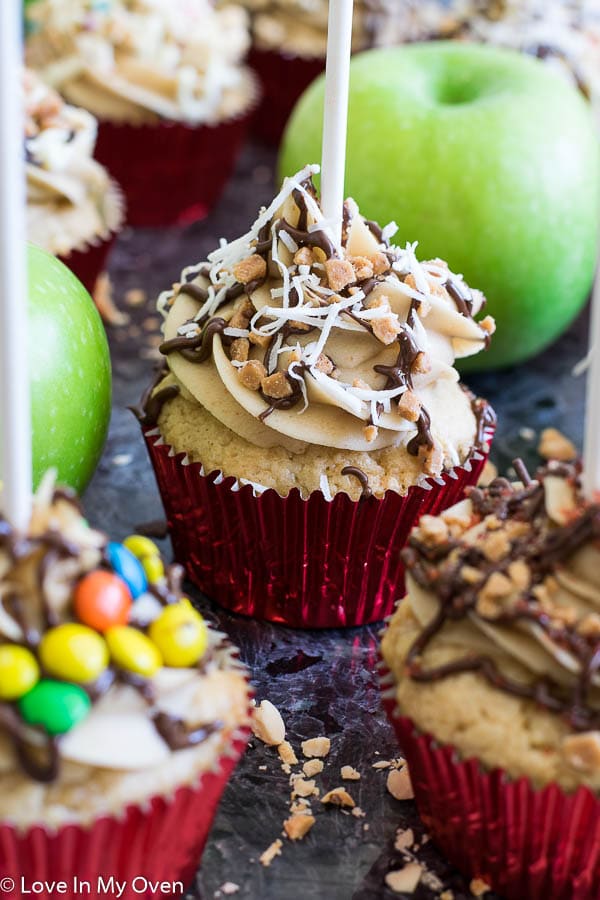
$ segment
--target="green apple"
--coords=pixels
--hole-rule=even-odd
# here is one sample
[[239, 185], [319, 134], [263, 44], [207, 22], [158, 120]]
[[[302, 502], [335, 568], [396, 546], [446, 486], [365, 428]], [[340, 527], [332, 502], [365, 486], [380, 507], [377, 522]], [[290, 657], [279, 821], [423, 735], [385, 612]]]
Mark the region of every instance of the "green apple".
[[[355, 198], [364, 214], [382, 224], [395, 220], [399, 226], [396, 243], [419, 240], [419, 258], [442, 257], [473, 286], [485, 291], [498, 327], [489, 352], [473, 357], [470, 368], [489, 368], [517, 363], [537, 353], [561, 334], [584, 304], [592, 282], [597, 242], [599, 198], [599, 144], [588, 103], [562, 77], [538, 61], [515, 52], [469, 44], [434, 42], [385, 50], [370, 51], [354, 57], [351, 66], [346, 194]], [[285, 132], [280, 159], [280, 174], [288, 175], [320, 159], [324, 81], [320, 77], [301, 97]]]
[[97, 465], [106, 438], [111, 406], [111, 376], [110, 359], [106, 335], [99, 314], [88, 292], [65, 265], [37, 247], [28, 245], [28, 267], [29, 293], [28, 316], [29, 323], [28, 342], [32, 411], [33, 474], [35, 486], [48, 468], [57, 468], [59, 483], [69, 485], [79, 492], [86, 486]]

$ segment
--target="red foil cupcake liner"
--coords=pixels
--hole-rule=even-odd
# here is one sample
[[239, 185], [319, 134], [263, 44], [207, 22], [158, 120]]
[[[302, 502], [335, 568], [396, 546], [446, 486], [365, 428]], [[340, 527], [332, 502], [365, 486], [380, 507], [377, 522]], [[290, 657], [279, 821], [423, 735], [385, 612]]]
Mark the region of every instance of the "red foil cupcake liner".
[[263, 97], [253, 121], [253, 132], [265, 142], [278, 146], [288, 120], [296, 102], [308, 86], [325, 68], [325, 57], [307, 57], [286, 55], [276, 51], [265, 50], [253, 47], [249, 53], [248, 62], [259, 77], [263, 90]]
[[425, 513], [435, 515], [460, 500], [466, 487], [477, 482], [487, 455], [476, 450], [465, 464], [423, 486], [411, 488], [405, 497], [389, 490], [381, 499], [374, 497], [354, 501], [345, 493], [337, 493], [329, 502], [319, 490], [304, 500], [296, 488], [283, 498], [273, 490], [257, 491], [254, 486], [216, 472], [205, 474], [200, 463], [188, 463], [185, 454], [177, 454], [163, 442], [158, 429], [143, 431], [164, 505], [176, 559], [183, 564], [191, 581], [210, 597], [233, 612], [298, 628], [321, 628], [360, 625], [379, 620], [390, 614], [404, 590], [404, 572], [399, 552], [416, 522]]
[[[43, 900], [54, 900], [58, 893], [52, 882], [65, 882], [67, 897], [82, 896], [100, 898], [121, 896], [123, 900], [161, 896], [182, 896], [193, 880], [224, 788], [246, 745], [250, 729], [244, 728], [237, 732], [228, 753], [220, 758], [214, 770], [203, 774], [194, 786], [179, 788], [172, 797], [151, 797], [144, 806], [129, 805], [119, 817], [103, 817], [88, 827], [67, 825], [54, 832], [41, 827], [34, 827], [24, 832], [5, 824], [0, 824], [0, 895], [7, 900], [19, 900], [35, 882], [47, 882], [47, 887], [34, 895]], [[124, 893], [118, 895], [114, 881], [125, 883]]]
[[501, 768], [485, 772], [477, 759], [462, 760], [453, 746], [438, 744], [431, 736], [420, 733], [410, 718], [402, 716], [393, 697], [392, 676], [382, 667], [383, 704], [396, 732], [409, 767], [418, 810], [428, 832], [449, 860], [468, 876], [481, 878], [495, 890], [511, 900], [597, 900], [600, 895], [600, 802], [590, 789], [583, 787], [568, 795], [556, 783], [537, 790], [525, 777], [513, 781]]
[[111, 233], [108, 237], [84, 248], [71, 251], [67, 256], [58, 257], [76, 276], [83, 284], [90, 294], [93, 294], [96, 283], [98, 277], [105, 268], [107, 259], [111, 249], [116, 239], [116, 234]]
[[204, 218], [216, 204], [234, 168], [255, 107], [253, 101], [246, 112], [216, 125], [199, 125], [195, 127], [175, 122], [141, 125], [120, 124], [99, 120], [95, 157], [120, 184], [126, 199], [128, 224], [141, 227], [150, 226], [185, 225]]

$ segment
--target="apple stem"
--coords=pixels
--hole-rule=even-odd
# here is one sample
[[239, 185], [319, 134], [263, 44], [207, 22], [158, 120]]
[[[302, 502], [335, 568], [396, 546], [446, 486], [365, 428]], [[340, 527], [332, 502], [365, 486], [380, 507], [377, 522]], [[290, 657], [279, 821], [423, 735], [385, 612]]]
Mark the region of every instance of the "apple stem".
[[587, 378], [586, 412], [585, 423], [583, 465], [583, 488], [586, 498], [591, 501], [597, 499], [600, 491], [600, 253], [599, 253], [590, 311], [591, 318], [589, 333], [589, 366]]
[[25, 213], [26, 189], [23, 147], [24, 122], [23, 93], [21, 85], [22, 59], [22, 3], [0, 1], [0, 433], [0, 470], [2, 474], [2, 493], [0, 501], [4, 513], [14, 526], [22, 530], [26, 529], [31, 515], [32, 476], [30, 399], [27, 336], [28, 330], [27, 311], [26, 238]]
[[335, 243], [341, 245], [344, 192], [348, 110], [349, 79], [352, 36], [353, 0], [330, 0], [329, 9], [322, 153], [321, 204], [325, 218], [332, 221]]

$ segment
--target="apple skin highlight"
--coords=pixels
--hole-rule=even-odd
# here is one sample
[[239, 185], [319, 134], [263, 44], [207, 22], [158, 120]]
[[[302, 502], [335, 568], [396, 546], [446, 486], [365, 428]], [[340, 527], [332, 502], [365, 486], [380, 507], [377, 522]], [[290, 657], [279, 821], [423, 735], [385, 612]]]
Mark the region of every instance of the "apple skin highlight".
[[111, 405], [111, 366], [106, 334], [98, 312], [88, 292], [67, 267], [54, 257], [31, 244], [28, 248], [30, 371], [32, 414], [33, 478], [35, 487], [48, 468], [56, 467], [58, 482], [81, 492], [90, 479], [100, 458], [108, 430]]
[[[358, 54], [351, 65], [346, 195], [353, 196], [367, 216], [382, 223], [394, 220], [400, 225], [394, 242], [418, 241], [420, 258], [442, 257], [470, 282], [478, 285], [488, 297], [487, 311], [497, 319], [498, 329], [489, 352], [461, 365], [461, 369], [499, 368], [521, 362], [541, 351], [563, 333], [584, 305], [592, 283], [597, 245], [600, 173], [597, 132], [590, 107], [574, 87], [539, 61], [511, 51], [469, 44], [434, 42]], [[319, 159], [324, 80], [319, 77], [299, 100], [285, 133], [278, 165], [281, 177], [292, 173], [308, 160]]]

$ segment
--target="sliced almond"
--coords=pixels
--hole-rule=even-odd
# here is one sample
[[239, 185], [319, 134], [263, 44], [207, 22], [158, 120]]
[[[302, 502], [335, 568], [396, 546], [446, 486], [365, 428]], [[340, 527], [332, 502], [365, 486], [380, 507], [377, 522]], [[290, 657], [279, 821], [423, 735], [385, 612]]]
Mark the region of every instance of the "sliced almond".
[[254, 707], [251, 723], [252, 730], [255, 736], [264, 743], [270, 746], [278, 746], [283, 743], [285, 736], [285, 725], [279, 712], [275, 706], [268, 700], [263, 700], [258, 707]]

